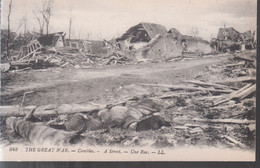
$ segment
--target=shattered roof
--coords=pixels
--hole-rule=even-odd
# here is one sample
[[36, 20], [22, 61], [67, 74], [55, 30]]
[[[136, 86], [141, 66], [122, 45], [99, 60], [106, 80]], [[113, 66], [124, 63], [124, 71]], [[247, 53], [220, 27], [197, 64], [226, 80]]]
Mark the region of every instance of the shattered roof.
[[167, 32], [170, 33], [171, 33], [177, 36], [182, 36], [182, 35], [176, 28], [172, 28]]
[[167, 29], [162, 25], [151, 23], [142, 22], [141, 24], [142, 24], [144, 28], [147, 32], [150, 37], [153, 38], [158, 34], [159, 34], [163, 35], [167, 33]]
[[220, 40], [225, 40], [226, 37], [231, 40], [234, 41], [238, 41], [238, 40], [240, 37], [240, 33], [232, 27], [228, 28], [219, 28], [219, 30], [217, 38]]
[[155, 37], [155, 36], [159, 34], [163, 35], [167, 33], [167, 29], [162, 25], [152, 23], [142, 22], [128, 29], [127, 32], [122, 35], [120, 39], [119, 37], [118, 40], [124, 40], [131, 36], [132, 36], [133, 32], [141, 30], [145, 30], [151, 39]]

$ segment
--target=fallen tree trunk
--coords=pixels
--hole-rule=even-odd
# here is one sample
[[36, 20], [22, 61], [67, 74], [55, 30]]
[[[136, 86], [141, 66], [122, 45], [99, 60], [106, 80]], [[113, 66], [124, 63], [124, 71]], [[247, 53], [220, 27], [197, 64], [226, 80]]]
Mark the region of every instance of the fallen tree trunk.
[[57, 105], [53, 104], [55, 105], [48, 105], [36, 107], [37, 106], [18, 107], [20, 106], [0, 106], [0, 112], [1, 110], [0, 117], [8, 117], [12, 116], [21, 117], [26, 115], [32, 110], [36, 108], [35, 113], [34, 111], [34, 116], [38, 117], [49, 116], [55, 116], [65, 114], [84, 113], [86, 113], [100, 110], [101, 109], [107, 107], [104, 105], [82, 104], [67, 104]]

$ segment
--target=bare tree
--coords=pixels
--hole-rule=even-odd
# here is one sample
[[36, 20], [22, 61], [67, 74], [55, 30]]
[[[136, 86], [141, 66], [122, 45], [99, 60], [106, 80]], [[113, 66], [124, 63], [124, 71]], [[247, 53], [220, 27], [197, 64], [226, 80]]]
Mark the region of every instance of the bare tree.
[[192, 36], [197, 37], [199, 36], [199, 31], [197, 27], [192, 27], [191, 32]]
[[9, 47], [10, 33], [10, 19], [12, 8], [12, 0], [10, 0], [9, 7], [8, 16], [7, 21], [8, 19], [8, 27], [7, 38], [6, 42], [7, 52], [7, 57], [11, 56], [10, 55]]
[[90, 39], [91, 34], [89, 32], [87, 35], [87, 40], [91, 40]]
[[40, 19], [42, 18], [38, 15], [37, 14], [35, 11], [33, 11], [34, 15], [37, 20], [39, 24], [40, 30], [40, 32], [41, 36], [44, 32], [44, 22], [45, 24], [44, 19]]
[[19, 23], [17, 30], [15, 32], [17, 33], [20, 28], [21, 28], [24, 23], [24, 18], [22, 18]]
[[24, 30], [24, 34], [28, 33], [27, 32], [27, 12], [26, 14], [23, 18]]
[[82, 26], [79, 30], [78, 35], [78, 39], [81, 39], [81, 34]]
[[71, 30], [72, 22], [72, 18], [70, 16], [69, 29], [69, 38], [70, 40]]
[[[42, 0], [42, 3], [41, 8], [38, 8], [38, 13], [34, 11], [33, 14], [34, 12], [35, 17], [37, 20], [39, 24], [40, 28], [40, 34], [43, 34], [45, 29], [47, 35], [49, 33], [49, 29], [50, 19], [53, 13], [53, 10], [54, 0]], [[40, 13], [40, 17], [39, 15]]]
[[49, 27], [50, 19], [52, 15], [53, 9], [54, 0], [44, 0], [43, 3], [43, 10], [41, 12], [43, 17], [46, 24], [46, 34], [50, 33], [49, 32]]
[[69, 40], [71, 36], [71, 29], [73, 18], [72, 17], [72, 13], [71, 15], [72, 11], [72, 7], [71, 6], [70, 14], [69, 27]]

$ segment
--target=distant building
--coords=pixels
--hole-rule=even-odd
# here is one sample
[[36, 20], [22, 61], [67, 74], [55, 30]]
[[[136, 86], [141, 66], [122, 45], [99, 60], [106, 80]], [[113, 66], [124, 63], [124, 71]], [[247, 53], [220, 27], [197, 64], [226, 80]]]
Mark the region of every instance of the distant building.
[[239, 32], [232, 27], [228, 28], [219, 28], [219, 30], [217, 38], [211, 40], [211, 47], [218, 51], [224, 52], [231, 51], [248, 49], [252, 49], [255, 48], [254, 39], [255, 39], [254, 35], [255, 34], [250, 31], [249, 31], [242, 33]]
[[240, 33], [232, 27], [228, 28], [219, 28], [219, 33], [218, 31], [217, 39], [222, 41], [227, 40], [225, 41], [229, 40], [235, 42], [242, 41], [242, 38]]

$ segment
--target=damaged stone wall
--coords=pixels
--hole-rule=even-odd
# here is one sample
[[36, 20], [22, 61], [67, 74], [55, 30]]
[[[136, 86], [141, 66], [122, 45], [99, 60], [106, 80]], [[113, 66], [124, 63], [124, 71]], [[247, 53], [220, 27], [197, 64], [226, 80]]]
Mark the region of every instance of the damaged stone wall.
[[158, 38], [156, 43], [146, 52], [142, 52], [142, 56], [145, 58], [157, 60], [164, 60], [172, 58], [181, 56], [182, 54], [183, 48], [180, 43], [173, 38], [172, 37], [171, 35], [166, 35], [168, 36]]

